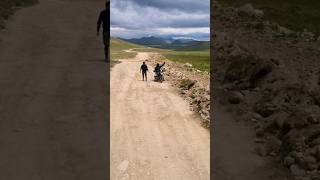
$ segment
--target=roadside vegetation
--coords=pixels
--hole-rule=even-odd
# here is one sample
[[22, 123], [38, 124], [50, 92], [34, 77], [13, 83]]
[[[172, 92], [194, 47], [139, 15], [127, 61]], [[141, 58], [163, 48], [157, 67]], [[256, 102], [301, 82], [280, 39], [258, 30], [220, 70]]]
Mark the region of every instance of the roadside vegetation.
[[144, 52], [156, 52], [162, 55], [167, 59], [174, 62], [183, 63], [183, 64], [188, 63], [192, 65], [195, 68], [201, 71], [205, 71], [209, 72], [210, 70], [210, 52], [209, 50], [201, 51], [177, 51], [155, 48], [150, 48], [138, 45], [121, 40], [115, 38], [111, 38], [111, 47], [110, 45], [111, 53], [111, 61], [115, 62], [119, 59], [131, 58], [135, 57], [137, 53], [133, 52], [127, 52], [124, 50], [133, 49], [135, 50], [133, 51]]
[[136, 51], [151, 52], [155, 52], [159, 53], [169, 60], [174, 62], [183, 63], [188, 63], [192, 65], [195, 68], [201, 71], [211, 72], [210, 71], [210, 52], [209, 50], [201, 51], [176, 51], [168, 50], [153, 48], [138, 48], [140, 49], [136, 49]]
[[0, 27], [1, 29], [5, 28], [4, 23], [5, 21], [9, 19], [9, 17], [13, 14], [16, 9], [22, 6], [27, 6], [32, 5], [38, 2], [38, 0], [0, 0]]
[[193, 65], [193, 67], [201, 71], [211, 72], [210, 71], [210, 54], [209, 50], [207, 51], [171, 51], [163, 52], [162, 55], [164, 55], [168, 60], [180, 63], [189, 63]]
[[247, 3], [251, 3], [255, 8], [263, 10], [266, 18], [272, 22], [276, 22], [283, 26], [296, 31], [302, 31], [306, 28], [309, 31], [319, 34], [320, 32], [320, 1], [316, 0], [303, 0], [305, 1], [297, 0], [280, 0], [282, 1], [276, 0], [217, 0], [221, 3], [226, 6], [231, 6], [238, 7], [243, 5]]

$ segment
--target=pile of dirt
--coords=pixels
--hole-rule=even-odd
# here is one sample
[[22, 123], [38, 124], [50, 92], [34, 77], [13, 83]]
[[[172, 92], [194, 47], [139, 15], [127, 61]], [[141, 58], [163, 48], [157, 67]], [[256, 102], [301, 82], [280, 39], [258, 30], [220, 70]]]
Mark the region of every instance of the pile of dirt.
[[210, 126], [210, 87], [209, 83], [211, 78], [207, 72], [202, 72], [196, 69], [189, 63], [184, 64], [172, 62], [165, 59], [165, 57], [155, 53], [151, 59], [153, 59], [156, 61], [153, 63], [161, 63], [166, 60], [165, 71], [165, 78], [175, 87], [180, 90], [180, 95], [189, 102], [191, 110], [197, 113], [201, 116], [202, 121], [202, 125], [207, 128], [211, 127]]
[[316, 180], [320, 179], [320, 75], [318, 58], [320, 54], [320, 38], [311, 32], [295, 32], [279, 25], [265, 20], [263, 11], [256, 9], [250, 4], [246, 4], [239, 8], [223, 7], [214, 1], [212, 8], [213, 37], [215, 65], [213, 69], [213, 75], [216, 80], [215, 89], [216, 99], [221, 105], [230, 108], [236, 120], [245, 122], [253, 127], [256, 131], [257, 153], [262, 156], [268, 156], [273, 157], [289, 169], [296, 179], [305, 179]]
[[9, 19], [10, 16], [14, 13], [16, 9], [18, 9], [23, 6], [27, 6], [32, 5], [39, 2], [37, 1], [39, 0], [1, 0], [0, 3], [0, 29], [6, 28], [5, 27], [5, 21]]

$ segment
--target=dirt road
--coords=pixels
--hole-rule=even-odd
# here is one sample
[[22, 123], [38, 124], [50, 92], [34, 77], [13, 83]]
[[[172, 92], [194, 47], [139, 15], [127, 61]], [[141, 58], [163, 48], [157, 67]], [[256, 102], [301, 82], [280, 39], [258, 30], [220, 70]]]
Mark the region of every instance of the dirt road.
[[[180, 179], [187, 180], [210, 180], [210, 141], [209, 132], [201, 126], [197, 118], [189, 109], [188, 103], [183, 100], [167, 82], [159, 83], [151, 81], [154, 73], [149, 73], [149, 82], [143, 82], [138, 72], [143, 60], [148, 59], [149, 53], [138, 53], [137, 58], [124, 60], [113, 68], [111, 72], [111, 132], [111, 180], [131, 179], [129, 180], [176, 180]], [[152, 69], [150, 62], [149, 69]]]
[[216, 121], [214, 121], [215, 128], [213, 140], [213, 162], [214, 166], [213, 171], [213, 179], [226, 180], [276, 180], [271, 178], [274, 172], [273, 168], [274, 164], [268, 164], [266, 160], [258, 156], [255, 151], [254, 136], [253, 131], [249, 128], [240, 123], [235, 122], [234, 118], [230, 114], [230, 112], [227, 112], [222, 108], [218, 106], [214, 106], [217, 107], [214, 111], [215, 116], [214, 117]]
[[107, 162], [107, 124], [106, 120], [107, 114], [107, 84], [108, 80], [106, 65], [102, 62], [103, 52], [101, 39], [95, 36], [98, 12], [103, 8], [103, 1], [85, 0], [40, 0], [40, 4], [29, 8], [19, 10], [10, 20], [7, 24], [7, 29], [0, 33], [0, 85], [1, 89], [0, 100], [0, 180], [20, 180], [24, 179], [41, 180], [86, 180], [90, 179], [99, 180], [106, 180]]
[[215, 96], [213, 115], [212, 119], [214, 123], [213, 132], [211, 135], [212, 143], [211, 149], [212, 153], [212, 166], [213, 171], [211, 176], [213, 179], [224, 180], [280, 180], [289, 179], [287, 173], [278, 161], [276, 161], [269, 157], [262, 157], [258, 155], [257, 150], [258, 145], [255, 143], [256, 135], [253, 127], [241, 121], [237, 121], [237, 117], [232, 115], [230, 111], [231, 106], [225, 103], [220, 103], [223, 101], [222, 89], [217, 88], [214, 90]]

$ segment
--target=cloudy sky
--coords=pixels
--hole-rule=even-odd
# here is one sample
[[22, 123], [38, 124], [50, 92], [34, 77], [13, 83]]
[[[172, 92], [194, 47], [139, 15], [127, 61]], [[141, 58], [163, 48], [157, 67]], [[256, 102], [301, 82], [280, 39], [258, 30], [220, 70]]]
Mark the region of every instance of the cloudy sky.
[[113, 37], [132, 38], [137, 38], [147, 36], [170, 36], [180, 38], [192, 38], [202, 40], [209, 40], [210, 28], [210, 9], [209, 0], [111, 0], [111, 34]]

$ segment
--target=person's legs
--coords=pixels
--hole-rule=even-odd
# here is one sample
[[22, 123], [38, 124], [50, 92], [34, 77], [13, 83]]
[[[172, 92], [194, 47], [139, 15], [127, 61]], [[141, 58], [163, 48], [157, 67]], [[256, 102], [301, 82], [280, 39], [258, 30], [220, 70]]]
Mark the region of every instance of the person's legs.
[[109, 45], [105, 45], [104, 52], [105, 50], [105, 61], [108, 62], [109, 62]]
[[147, 71], [143, 72], [145, 73], [145, 78], [147, 82]]
[[104, 46], [105, 60], [107, 62], [109, 62], [109, 57], [110, 59], [109, 54], [109, 44], [110, 40], [109, 36], [110, 37], [108, 32], [103, 32], [103, 38]]

